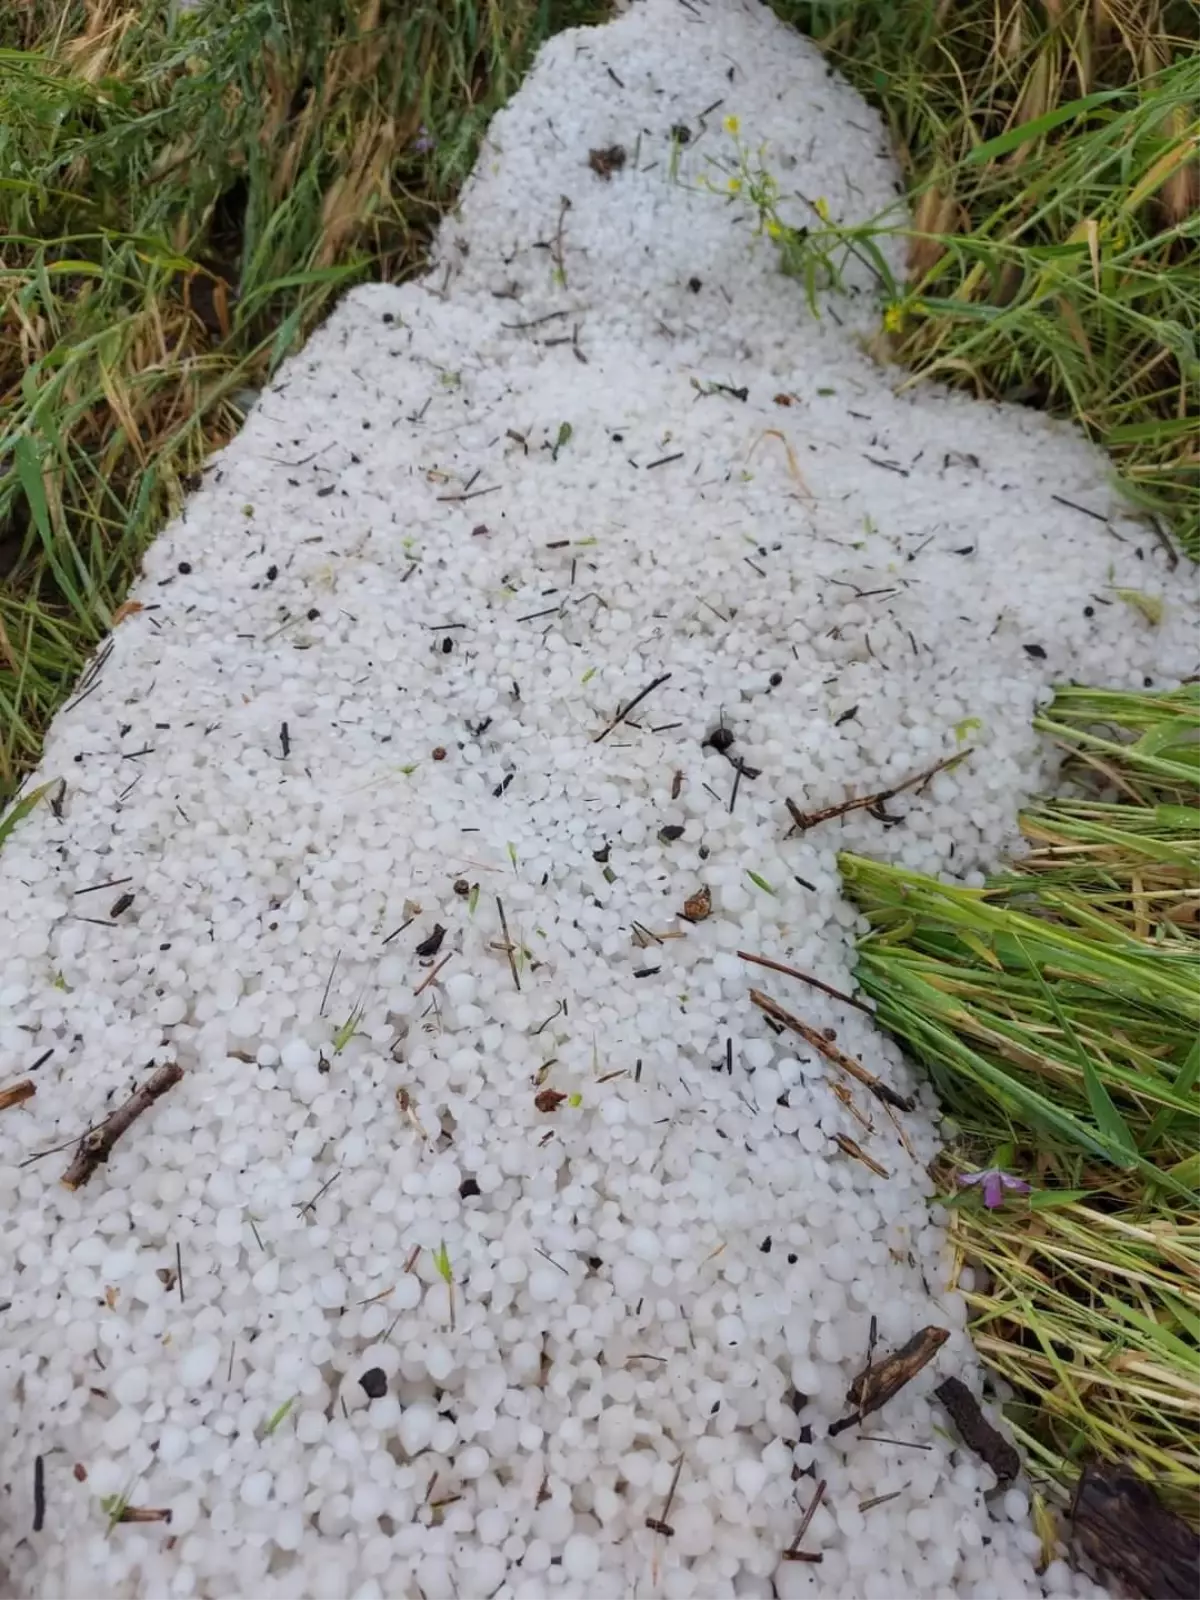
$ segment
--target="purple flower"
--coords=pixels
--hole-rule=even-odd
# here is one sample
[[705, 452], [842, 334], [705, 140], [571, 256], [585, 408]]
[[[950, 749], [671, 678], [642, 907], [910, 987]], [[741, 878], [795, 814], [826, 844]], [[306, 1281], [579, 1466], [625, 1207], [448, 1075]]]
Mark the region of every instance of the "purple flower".
[[411, 147], [414, 152], [424, 154], [432, 150], [435, 146], [436, 142], [425, 125], [421, 124], [416, 138], [412, 142]]
[[1028, 1194], [1031, 1190], [1030, 1184], [996, 1168], [988, 1168], [971, 1173], [957, 1175], [957, 1183], [962, 1186], [981, 1185], [984, 1205], [989, 1209], [996, 1209], [1002, 1204], [1006, 1191], [1019, 1194]]

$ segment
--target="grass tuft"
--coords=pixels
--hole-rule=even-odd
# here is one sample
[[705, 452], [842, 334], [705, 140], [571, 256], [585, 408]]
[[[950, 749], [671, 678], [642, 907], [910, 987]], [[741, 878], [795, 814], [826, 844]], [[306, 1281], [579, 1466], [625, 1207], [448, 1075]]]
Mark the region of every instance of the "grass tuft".
[[38, 758], [45, 727], [118, 610], [148, 542], [176, 509], [209, 452], [232, 437], [263, 386], [349, 284], [371, 277], [398, 279], [419, 268], [433, 223], [453, 204], [491, 114], [512, 94], [539, 43], [554, 29], [600, 19], [604, 0], [215, 0], [186, 11], [176, 1], [32, 0], [0, 9], [0, 488], [0, 802]]
[[771, 0], [779, 14], [813, 36], [851, 82], [881, 107], [909, 186], [913, 212], [906, 283], [895, 286], [881, 347], [912, 368], [912, 381], [933, 377], [983, 395], [1033, 405], [1073, 419], [1109, 451], [1126, 493], [1149, 515], [1162, 518], [1193, 557], [1200, 559], [1200, 133], [1200, 70], [1195, 7], [1187, 0], [954, 0]]
[[[1086, 1460], [1127, 1461], [1195, 1523], [1200, 1492], [1200, 1155], [1200, 685], [1155, 695], [1064, 688], [1035, 723], [1064, 746], [1067, 792], [1032, 805], [1019, 819], [1030, 852], [982, 889], [967, 889], [845, 854], [840, 860], [847, 889], [871, 924], [859, 950], [858, 983], [875, 1001], [879, 1020], [927, 1066], [958, 1132], [940, 1164], [972, 1334], [982, 1358], [1015, 1392], [1008, 1410], [1035, 1479], [1069, 1492]], [[990, 1209], [956, 1180], [987, 1167], [1007, 1170], [1035, 1185], [1030, 1199]]]

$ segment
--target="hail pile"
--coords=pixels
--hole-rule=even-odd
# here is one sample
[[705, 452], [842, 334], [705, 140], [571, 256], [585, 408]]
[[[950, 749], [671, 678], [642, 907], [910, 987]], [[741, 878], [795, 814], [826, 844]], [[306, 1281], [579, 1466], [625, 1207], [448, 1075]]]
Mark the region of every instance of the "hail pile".
[[[1092, 1595], [1060, 1560], [1040, 1579], [1026, 1493], [956, 1446], [932, 1388], [954, 1373], [980, 1389], [926, 1168], [937, 1147], [932, 1100], [860, 1009], [739, 957], [745, 950], [849, 989], [855, 917], [838, 892], [838, 847], [971, 877], [999, 856], [1021, 798], [1046, 776], [1029, 717], [1055, 678], [1131, 685], [1192, 672], [1190, 618], [1169, 592], [1159, 627], [1116, 592], [1165, 586], [1154, 540], [1112, 506], [1099, 459], [1075, 436], [1032, 415], [899, 385], [859, 348], [882, 309], [861, 268], [815, 319], [729, 179], [734, 136], [761, 144], [796, 222], [819, 198], [836, 218], [864, 218], [890, 203], [896, 182], [875, 116], [762, 8], [650, 2], [603, 30], [559, 36], [494, 130], [424, 283], [356, 292], [278, 379], [150, 556], [137, 600], [52, 731], [42, 777], [54, 786], [0, 854], [0, 1042], [7, 1085], [28, 1078], [37, 1092], [2, 1110], [0, 1553], [15, 1593], [156, 1596], [764, 1596]], [[835, 1432], [875, 1318], [881, 1359], [925, 1327], [948, 1334], [931, 1363], [863, 1424]], [[885, 1082], [887, 1105], [795, 1030], [774, 1031], [751, 986]], [[878, 805], [797, 830], [785, 801], [807, 814], [900, 784], [970, 746], [968, 758]]]

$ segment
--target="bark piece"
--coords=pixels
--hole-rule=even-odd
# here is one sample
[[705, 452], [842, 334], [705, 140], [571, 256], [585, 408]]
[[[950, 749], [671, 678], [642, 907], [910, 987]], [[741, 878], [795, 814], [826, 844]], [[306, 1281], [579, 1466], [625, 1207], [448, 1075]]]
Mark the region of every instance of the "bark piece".
[[1007, 1482], [1016, 1477], [1021, 1470], [1021, 1458], [1015, 1447], [986, 1418], [979, 1403], [966, 1385], [954, 1377], [948, 1377], [933, 1391], [951, 1418], [964, 1444], [992, 1468], [1000, 1482]]
[[1200, 1534], [1164, 1506], [1151, 1486], [1125, 1467], [1106, 1468], [1088, 1466], [1078, 1482], [1072, 1508], [1074, 1538], [1080, 1550], [1099, 1567], [1120, 1578], [1146, 1600], [1193, 1600], [1200, 1590]]

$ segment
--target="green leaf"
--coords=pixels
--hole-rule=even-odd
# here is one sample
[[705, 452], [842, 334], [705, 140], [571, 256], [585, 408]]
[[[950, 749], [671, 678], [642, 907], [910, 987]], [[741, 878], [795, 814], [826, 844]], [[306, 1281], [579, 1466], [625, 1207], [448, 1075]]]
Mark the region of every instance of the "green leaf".
[[1046, 981], [1040, 969], [1029, 955], [1019, 936], [1013, 942], [1026, 961], [1030, 972], [1050, 1007], [1082, 1071], [1087, 1098], [1098, 1128], [1115, 1149], [1125, 1153], [1125, 1166], [1136, 1163], [1138, 1148], [1134, 1136], [1112, 1100], [1092, 1060], [1081, 1044], [1074, 1028], [1053, 990]]
[[1149, 595], [1137, 590], [1125, 588], [1117, 588], [1114, 592], [1121, 599], [1138, 610], [1149, 623], [1156, 626], [1162, 622], [1164, 613], [1164, 603], [1161, 597]]
[[967, 165], [979, 165], [996, 159], [1091, 111], [1097, 107], [1128, 95], [1128, 90], [1121, 88], [1096, 93], [1060, 105], [1042, 116], [1012, 128], [972, 150], [966, 158]]
[[433, 1258], [436, 1269], [447, 1284], [451, 1284], [453, 1280], [453, 1274], [450, 1260], [444, 1240], [433, 1254]]
[[295, 1397], [291, 1397], [281, 1404], [266, 1422], [263, 1427], [262, 1438], [268, 1438], [273, 1434], [285, 1419], [295, 1403]]
[[[1200, 1074], [1200, 1038], [1196, 1038], [1175, 1080], [1174, 1089], [1179, 1097], [1190, 1096]], [[1182, 1113], [1168, 1105], [1159, 1110], [1145, 1136], [1144, 1147], [1148, 1153], [1152, 1151]], [[1195, 1122], [1196, 1114], [1193, 1109], [1189, 1121]]]
[[1087, 1190], [1035, 1190], [1028, 1198], [1029, 1209], [1037, 1211], [1050, 1210], [1070, 1206], [1088, 1198], [1093, 1191]]
[[20, 822], [32, 812], [38, 803], [54, 785], [53, 780], [38, 787], [16, 801], [5, 816], [0, 819], [0, 849], [5, 842]]

